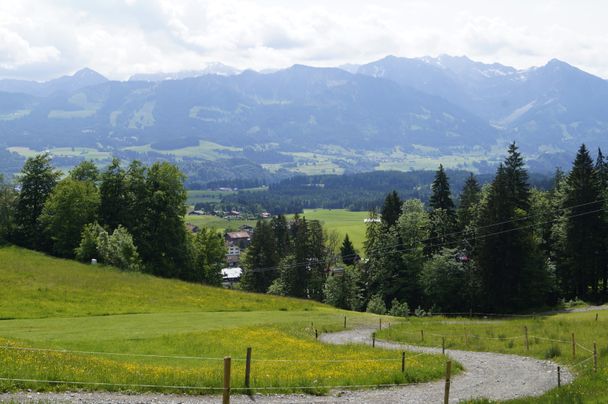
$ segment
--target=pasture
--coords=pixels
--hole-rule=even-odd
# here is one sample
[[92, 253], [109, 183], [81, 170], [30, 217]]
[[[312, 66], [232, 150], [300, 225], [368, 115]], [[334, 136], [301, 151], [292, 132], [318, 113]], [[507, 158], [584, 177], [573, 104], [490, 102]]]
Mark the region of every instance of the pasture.
[[88, 389], [201, 393], [217, 393], [222, 381], [222, 358], [229, 354], [233, 359], [233, 386], [236, 392], [244, 387], [244, 359], [247, 346], [253, 349], [251, 385], [260, 392], [290, 392], [323, 393], [332, 385], [360, 385], [416, 382], [441, 378], [445, 362], [440, 356], [422, 355], [409, 359], [406, 371], [401, 373], [399, 352], [358, 345], [333, 346], [323, 344], [315, 340], [315, 331], [324, 332], [343, 329], [344, 315], [348, 320], [348, 327], [378, 324], [378, 316], [342, 311], [315, 302], [226, 290], [134, 273], [126, 273], [104, 266], [92, 266], [55, 258], [15, 247], [2, 247], [0, 251], [0, 276], [4, 287], [0, 299], [0, 378], [21, 380], [0, 380], [0, 392], [18, 389], [51, 390]]
[[[301, 215], [310, 220], [319, 220], [327, 231], [336, 231], [340, 236], [340, 242], [347, 233], [351, 241], [360, 254], [363, 254], [363, 243], [365, 239], [366, 226], [363, 220], [368, 217], [368, 212], [355, 212], [344, 209], [305, 209]], [[248, 225], [255, 226], [256, 220], [248, 220], [226, 219], [220, 217], [209, 215], [187, 215], [185, 220], [189, 223], [202, 227], [214, 228], [221, 232], [228, 230], [235, 230], [244, 224]], [[289, 214], [288, 219], [294, 216]]]

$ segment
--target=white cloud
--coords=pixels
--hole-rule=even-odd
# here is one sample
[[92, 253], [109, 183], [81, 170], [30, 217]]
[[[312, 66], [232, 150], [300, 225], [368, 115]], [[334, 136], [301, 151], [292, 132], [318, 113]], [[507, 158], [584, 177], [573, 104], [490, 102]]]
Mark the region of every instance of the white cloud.
[[0, 26], [0, 71], [6, 71], [15, 70], [28, 65], [46, 63], [51, 63], [59, 58], [60, 53], [58, 49], [53, 46], [34, 46], [17, 33]]
[[124, 79], [134, 73], [196, 69], [209, 62], [217, 61], [243, 68], [257, 69], [283, 67], [298, 63], [326, 66], [366, 62], [390, 54], [412, 57], [444, 53], [462, 55], [488, 62], [500, 62], [521, 68], [541, 64], [555, 57], [608, 78], [608, 39], [604, 33], [605, 6], [597, 1], [593, 10], [566, 0], [490, 2], [479, 0], [450, 1], [384, 0], [374, 4], [361, 0], [303, 1], [249, 0], [90, 0], [22, 0], [0, 4], [0, 76], [29, 77], [44, 79], [88, 66], [112, 78]]

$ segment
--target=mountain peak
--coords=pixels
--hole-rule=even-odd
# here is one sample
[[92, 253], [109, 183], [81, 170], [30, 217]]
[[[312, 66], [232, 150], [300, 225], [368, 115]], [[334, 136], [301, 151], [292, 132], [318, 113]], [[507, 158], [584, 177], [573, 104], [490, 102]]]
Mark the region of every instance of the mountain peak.
[[96, 79], [105, 81], [109, 80], [104, 76], [90, 68], [86, 67], [75, 72], [72, 76], [74, 78], [91, 80], [89, 79]]
[[567, 63], [556, 58], [554, 58], [547, 62], [546, 67], [573, 67]]

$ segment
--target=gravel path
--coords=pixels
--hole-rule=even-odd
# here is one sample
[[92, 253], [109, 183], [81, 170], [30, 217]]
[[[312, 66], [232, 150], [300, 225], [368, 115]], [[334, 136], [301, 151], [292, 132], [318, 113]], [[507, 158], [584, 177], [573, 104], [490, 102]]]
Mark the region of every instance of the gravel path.
[[[453, 378], [450, 393], [450, 402], [456, 403], [463, 399], [483, 397], [495, 400], [502, 400], [530, 396], [537, 396], [556, 386], [557, 377], [556, 370], [557, 365], [552, 362], [512, 355], [454, 350], [448, 350], [447, 355], [462, 364], [466, 370]], [[256, 395], [252, 398], [240, 395], [233, 395], [230, 402], [237, 403], [420, 403], [443, 403], [444, 380], [414, 385], [378, 389], [355, 391], [334, 390], [329, 395], [317, 397], [303, 394], [275, 395]], [[133, 404], [154, 403], [216, 403], [222, 401], [219, 396], [198, 396], [147, 394], [126, 394], [106, 392], [79, 392], [49, 393], [20, 392], [0, 395], [0, 401], [71, 403], [92, 403], [96, 404], [115, 403]], [[371, 335], [374, 329], [358, 329], [323, 335], [319, 337], [323, 342], [333, 344], [347, 344], [352, 343], [371, 344]], [[383, 341], [376, 341], [376, 346], [388, 349], [404, 350], [412, 352], [441, 353], [441, 349], [405, 345]], [[572, 382], [573, 376], [567, 369], [562, 369], [562, 384]]]

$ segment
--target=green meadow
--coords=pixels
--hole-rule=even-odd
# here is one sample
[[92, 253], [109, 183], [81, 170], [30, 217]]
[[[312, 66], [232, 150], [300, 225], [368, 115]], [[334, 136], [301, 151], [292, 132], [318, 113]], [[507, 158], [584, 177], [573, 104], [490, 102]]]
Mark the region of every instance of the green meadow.
[[[407, 383], [438, 379], [443, 373], [444, 359], [439, 356], [423, 355], [409, 359], [406, 372], [401, 373], [399, 352], [358, 345], [332, 346], [315, 341], [315, 330], [321, 333], [343, 329], [345, 315], [348, 327], [378, 324], [378, 316], [343, 311], [315, 302], [226, 290], [134, 273], [125, 273], [109, 267], [85, 265], [14, 247], [2, 247], [0, 251], [0, 276], [3, 286], [0, 303], [0, 377], [7, 379], [26, 379], [39, 381], [0, 381], [0, 392], [19, 389], [50, 390], [89, 389], [202, 393], [218, 393], [222, 380], [223, 356], [233, 357], [232, 383], [236, 393], [244, 389], [244, 359], [247, 346], [253, 348], [252, 387], [260, 392], [301, 392], [322, 394], [332, 386]], [[42, 381], [60, 381], [51, 384]]]
[[[365, 238], [366, 226], [364, 221], [368, 216], [368, 212], [355, 212], [344, 209], [305, 209], [301, 215], [310, 220], [319, 220], [327, 231], [336, 231], [340, 236], [341, 241], [346, 234], [347, 234], [361, 255], [363, 252], [363, 245]], [[214, 228], [219, 231], [231, 230], [235, 230], [244, 225], [248, 225], [255, 226], [256, 220], [245, 220], [225, 219], [220, 217], [209, 215], [187, 215], [186, 222], [202, 227]], [[288, 217], [293, 217], [293, 214]], [[196, 194], [191, 197], [194, 198]]]

